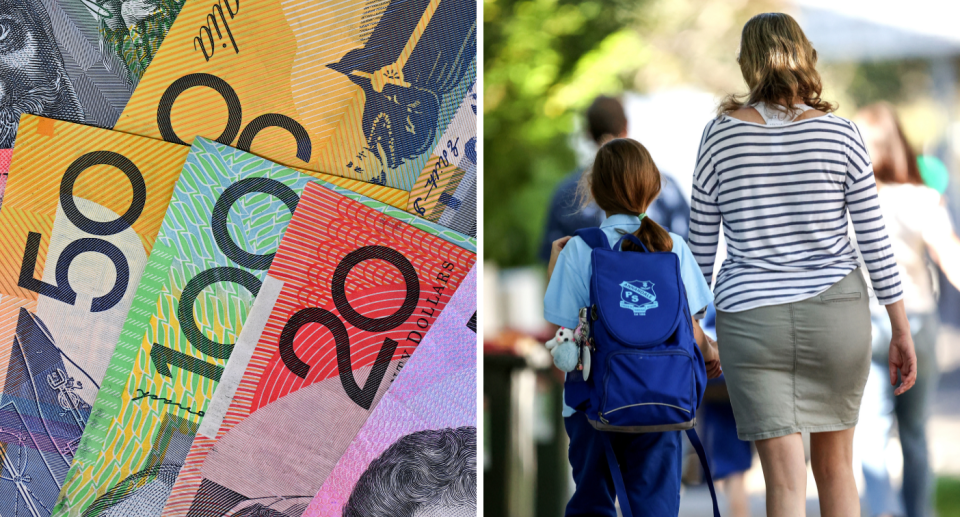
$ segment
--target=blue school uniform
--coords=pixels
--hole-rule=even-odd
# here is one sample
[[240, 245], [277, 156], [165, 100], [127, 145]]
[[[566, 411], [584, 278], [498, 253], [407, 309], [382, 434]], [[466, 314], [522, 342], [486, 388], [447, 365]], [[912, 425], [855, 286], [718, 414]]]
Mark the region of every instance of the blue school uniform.
[[[621, 468], [631, 507], [642, 514], [657, 517], [678, 515], [682, 453], [681, 433], [677, 431], [659, 433], [639, 434], [608, 433]], [[585, 415], [564, 404], [565, 427], [570, 438], [569, 457], [577, 488], [566, 509], [566, 516], [595, 515], [615, 517], [614, 496], [615, 490], [598, 431], [589, 425]], [[577, 326], [579, 308], [589, 305], [589, 283], [592, 271], [590, 247], [579, 237], [574, 237], [567, 244], [559, 256], [547, 289], [544, 302], [544, 316], [551, 323], [572, 329]], [[671, 233], [673, 244], [672, 252], [679, 256], [681, 273], [691, 311], [698, 312], [712, 302], [713, 296], [689, 248], [681, 237]], [[616, 213], [600, 225], [612, 247], [624, 233], [634, 233], [640, 226], [639, 217]]]

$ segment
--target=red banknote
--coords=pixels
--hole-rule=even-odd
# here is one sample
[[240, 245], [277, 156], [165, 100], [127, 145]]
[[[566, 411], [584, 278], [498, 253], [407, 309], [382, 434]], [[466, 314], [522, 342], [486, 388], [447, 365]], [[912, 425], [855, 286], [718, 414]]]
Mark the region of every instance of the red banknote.
[[307, 506], [402, 367], [429, 330], [476, 261], [475, 254], [311, 182], [307, 185], [258, 295], [165, 508], [164, 515], [261, 515], [299, 515]]

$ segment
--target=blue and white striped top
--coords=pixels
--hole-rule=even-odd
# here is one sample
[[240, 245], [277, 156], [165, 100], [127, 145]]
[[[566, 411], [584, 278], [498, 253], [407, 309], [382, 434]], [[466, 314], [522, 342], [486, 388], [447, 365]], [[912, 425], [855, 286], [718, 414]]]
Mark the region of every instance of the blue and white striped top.
[[689, 245], [709, 285], [712, 278], [720, 228], [722, 223], [728, 254], [723, 263], [714, 288], [716, 309], [735, 313], [758, 307], [799, 301], [820, 294], [859, 266], [858, 255], [849, 238], [847, 211], [854, 225], [854, 231], [879, 302], [884, 305], [898, 301], [902, 296], [898, 271], [880, 209], [872, 165], [858, 130], [851, 121], [831, 114], [779, 125], [766, 125], [738, 120], [726, 115], [710, 122], [704, 130], [693, 183]]

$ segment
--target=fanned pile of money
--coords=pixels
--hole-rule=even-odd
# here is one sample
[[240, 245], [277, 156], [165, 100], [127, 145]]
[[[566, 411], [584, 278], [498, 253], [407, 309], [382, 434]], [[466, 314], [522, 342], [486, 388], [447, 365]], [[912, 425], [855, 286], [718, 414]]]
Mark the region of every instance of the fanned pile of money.
[[[476, 347], [477, 3], [466, 0], [363, 0], [304, 2], [289, 0], [37, 0], [9, 3], [1, 22], [4, 53], [20, 52], [0, 74], [0, 373], [0, 517], [379, 515], [371, 509], [400, 502], [423, 511], [454, 508], [456, 515], [476, 515]], [[426, 487], [391, 486], [385, 479], [419, 472]], [[434, 472], [438, 456], [444, 458], [446, 472]]]

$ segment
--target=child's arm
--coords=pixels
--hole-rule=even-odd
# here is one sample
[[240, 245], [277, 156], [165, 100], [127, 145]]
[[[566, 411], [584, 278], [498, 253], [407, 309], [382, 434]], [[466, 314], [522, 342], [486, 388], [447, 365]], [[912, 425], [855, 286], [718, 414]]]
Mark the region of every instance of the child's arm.
[[695, 340], [702, 353], [706, 367], [709, 379], [717, 378], [723, 373], [720, 364], [718, 349], [715, 342], [710, 340], [708, 336], [704, 333], [699, 324], [699, 321], [692, 317], [693, 328]]
[[547, 273], [547, 281], [549, 282], [561, 251], [572, 237], [570, 236], [566, 236], [553, 241], [551, 248], [551, 256], [548, 264]]

